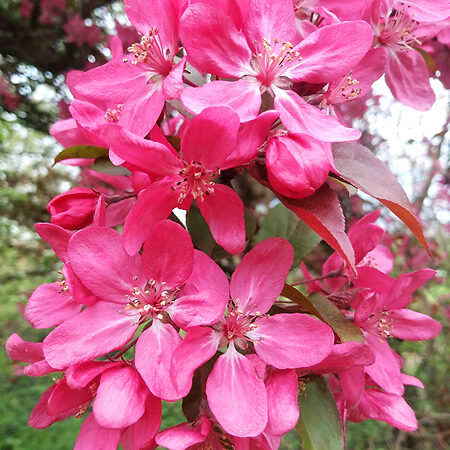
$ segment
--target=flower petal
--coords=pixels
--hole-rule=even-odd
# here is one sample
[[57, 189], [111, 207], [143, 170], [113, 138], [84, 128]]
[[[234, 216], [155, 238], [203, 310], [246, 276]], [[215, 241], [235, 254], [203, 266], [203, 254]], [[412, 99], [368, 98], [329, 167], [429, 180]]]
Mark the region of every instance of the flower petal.
[[165, 289], [171, 289], [179, 287], [184, 284], [192, 272], [194, 260], [194, 248], [189, 234], [183, 227], [169, 220], [163, 220], [154, 227], [144, 244], [142, 256], [142, 260], [147, 279], [165, 283]]
[[227, 107], [208, 107], [195, 117], [189, 121], [187, 126], [183, 133], [183, 137], [181, 143], [181, 151], [185, 160], [189, 163], [193, 161], [200, 162], [205, 168], [210, 169], [221, 168], [225, 159], [235, 149], [237, 136], [239, 130], [240, 122], [238, 115], [231, 109]]
[[237, 254], [244, 250], [245, 246], [245, 233], [244, 206], [240, 198], [233, 189], [228, 186], [217, 183], [214, 187], [214, 194], [209, 196], [204, 196], [202, 201], [197, 202], [201, 213], [205, 219], [216, 242], [231, 254]]
[[80, 231], [74, 235], [69, 244], [68, 252], [72, 268], [77, 276], [82, 282], [87, 287], [97, 296], [107, 302], [113, 302], [124, 305], [127, 301], [125, 296], [130, 294], [132, 288], [137, 284], [134, 280], [137, 275], [139, 280], [145, 278], [140, 255], [131, 256], [126, 253], [122, 245], [122, 236], [113, 229], [97, 227], [92, 227]]
[[299, 416], [299, 411], [297, 395], [298, 391], [298, 380], [295, 370], [277, 370], [273, 369], [265, 381], [267, 391], [268, 405], [271, 405], [268, 409], [268, 421], [265, 433], [278, 436], [286, 433], [296, 426]]
[[280, 294], [284, 286], [285, 281], [293, 262], [293, 248], [287, 241], [281, 238], [269, 238], [260, 243], [245, 255], [240, 264], [238, 265], [231, 278], [230, 289], [231, 296], [233, 300], [239, 299], [239, 309], [243, 310], [250, 305], [262, 314], [267, 312]]
[[134, 423], [144, 414], [145, 408], [145, 403], [148, 392], [147, 387], [136, 370], [130, 366], [111, 368], [102, 373], [93, 408], [93, 412], [97, 422], [101, 426], [107, 428], [124, 428]]
[[201, 72], [206, 72], [226, 78], [239, 78], [245, 74], [243, 67], [249, 64], [251, 56], [251, 52], [243, 34], [237, 30], [233, 21], [219, 10], [203, 3], [198, 3], [189, 7], [182, 16], [180, 26], [180, 36], [187, 53], [188, 58], [192, 65]]
[[175, 184], [175, 181], [164, 179], [151, 184], [148, 188], [141, 191], [136, 202], [130, 211], [125, 222], [123, 234], [124, 238], [124, 247], [127, 253], [132, 255], [137, 253], [155, 225], [160, 221], [167, 218], [177, 203], [177, 199], [179, 196], [178, 192], [170, 188]]
[[255, 350], [258, 355], [265, 363], [281, 369], [307, 367], [318, 363], [327, 357], [331, 352], [334, 342], [334, 334], [331, 328], [327, 325], [310, 316], [294, 313], [296, 314], [279, 314], [255, 321], [256, 328], [252, 331], [247, 333], [248, 337], [255, 340]]
[[101, 450], [116, 450], [119, 444], [120, 439], [124, 430], [120, 429], [114, 429], [101, 427], [95, 420], [94, 414], [90, 414], [84, 421], [73, 450], [92, 450], [93, 442], [101, 443]]
[[224, 430], [232, 435], [241, 437], [256, 436], [260, 434], [266, 426], [268, 418], [267, 394], [264, 382], [257, 376], [252, 362], [236, 351], [232, 341], [226, 353], [218, 358], [206, 383], [206, 392], [210, 408], [212, 412]]
[[138, 318], [121, 314], [119, 305], [113, 303], [99, 302], [56, 327], [45, 339], [43, 348], [45, 357], [51, 366], [61, 369], [65, 369], [72, 364], [90, 361], [95, 358], [120, 348], [132, 338], [138, 326]]
[[275, 107], [280, 113], [281, 120], [288, 130], [294, 133], [304, 134], [326, 142], [338, 142], [356, 140], [361, 136], [361, 131], [343, 126], [336, 118], [329, 116], [323, 111], [312, 105], [305, 102], [299, 95], [292, 91], [285, 91], [278, 88], [274, 88], [275, 96]]
[[156, 396], [167, 401], [173, 401], [181, 398], [172, 381], [171, 374], [171, 362], [173, 353], [181, 341], [181, 338], [172, 325], [161, 322], [155, 319], [151, 327], [141, 334], [136, 346], [135, 364], [137, 369], [152, 393]]
[[240, 79], [236, 81], [213, 81], [197, 88], [190, 87], [186, 87], [181, 95], [181, 101], [191, 113], [198, 114], [208, 107], [216, 107], [221, 106], [231, 108], [239, 117], [241, 122], [245, 122], [257, 118], [261, 105], [261, 99], [260, 86], [256, 79]]
[[399, 339], [411, 341], [417, 341], [435, 338], [442, 331], [442, 326], [439, 322], [424, 314], [408, 309], [401, 309], [397, 310], [393, 310], [389, 318], [394, 320], [392, 334]]
[[173, 353], [171, 368], [171, 375], [175, 385], [181, 396], [186, 396], [189, 392], [192, 386], [192, 380], [195, 370], [214, 356], [219, 346], [221, 335], [208, 327], [194, 327], [189, 329], [183, 340]]
[[75, 302], [70, 294], [63, 291], [60, 285], [56, 283], [44, 284], [40, 285], [32, 294], [27, 304], [25, 311], [25, 317], [32, 326], [36, 328], [47, 328], [56, 326], [81, 311], [81, 304]]

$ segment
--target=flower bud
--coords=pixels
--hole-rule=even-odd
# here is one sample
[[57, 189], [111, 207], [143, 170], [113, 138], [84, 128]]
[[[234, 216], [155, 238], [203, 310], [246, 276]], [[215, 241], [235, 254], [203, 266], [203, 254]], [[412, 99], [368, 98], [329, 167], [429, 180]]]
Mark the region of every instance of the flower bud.
[[92, 223], [93, 216], [99, 199], [99, 195], [91, 189], [78, 187], [70, 190], [55, 197], [48, 203], [47, 208], [51, 215], [51, 222], [69, 230], [75, 230], [83, 228]]

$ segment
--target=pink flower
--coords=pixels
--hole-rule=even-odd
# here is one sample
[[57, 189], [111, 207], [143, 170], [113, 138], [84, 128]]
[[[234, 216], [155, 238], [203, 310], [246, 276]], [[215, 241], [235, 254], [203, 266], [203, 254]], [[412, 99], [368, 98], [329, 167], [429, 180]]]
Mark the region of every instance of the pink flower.
[[[290, 369], [314, 365], [324, 359], [330, 352], [334, 341], [334, 334], [328, 326], [309, 316], [301, 314], [278, 314], [271, 316], [266, 315], [281, 291], [293, 260], [293, 248], [282, 238], [271, 238], [260, 243], [244, 257], [232, 276], [230, 286], [231, 300], [225, 317], [211, 327], [197, 327], [189, 328], [185, 337], [174, 353], [172, 365], [172, 375], [181, 395], [186, 395], [190, 389], [195, 369], [210, 359], [219, 347], [227, 346], [226, 352], [218, 358], [206, 383], [206, 392], [210, 409], [224, 430], [232, 435], [242, 437], [257, 436], [270, 426], [271, 433], [282, 434], [286, 431], [283, 424], [276, 425], [277, 417], [268, 412], [268, 399], [276, 398], [278, 374], [283, 379], [285, 373], [289, 379]], [[266, 364], [282, 370], [273, 374], [270, 382], [265, 379]], [[254, 355], [243, 356], [236, 348], [248, 353], [250, 342], [259, 358]], [[271, 407], [275, 402], [270, 400]]]
[[181, 327], [215, 323], [223, 312], [228, 298], [226, 277], [209, 257], [194, 250], [188, 233], [178, 225], [169, 221], [162, 221], [154, 230], [144, 246], [143, 255], [130, 256], [122, 249], [122, 237], [114, 230], [94, 227], [80, 231], [73, 236], [69, 244], [68, 257], [76, 276], [100, 299], [97, 303], [65, 321], [49, 334], [44, 341], [44, 352], [49, 363], [61, 369], [72, 364], [86, 362], [112, 351], [120, 349], [131, 340], [139, 325], [147, 323], [149, 327], [140, 335], [136, 349], [136, 366], [153, 394], [164, 399], [173, 400], [180, 398], [170, 382], [169, 369], [171, 354], [182, 338], [169, 322], [169, 318]]
[[74, 230], [83, 228], [92, 223], [100, 198], [99, 194], [90, 189], [78, 187], [74, 188], [55, 197], [49, 202], [47, 208], [51, 216], [51, 222], [69, 230]]
[[87, 26], [84, 19], [78, 14], [74, 14], [76, 15], [71, 16], [64, 25], [63, 28], [67, 36], [66, 41], [70, 43], [75, 43], [78, 47], [82, 47], [86, 45], [91, 48], [101, 40], [101, 36], [99, 27], [94, 24], [90, 26]]
[[186, 64], [184, 58], [177, 62], [174, 58], [178, 52], [178, 6], [175, 0], [160, 0], [149, 2], [142, 0], [125, 1], [125, 9], [130, 20], [134, 26], [142, 35], [141, 41], [128, 48], [130, 54], [84, 73], [74, 72], [69, 76], [68, 83], [75, 98], [94, 104], [104, 112], [120, 110], [120, 124], [130, 131], [144, 137], [157, 121], [166, 99], [178, 98], [183, 87], [182, 75]]
[[308, 136], [280, 131], [273, 134], [267, 142], [266, 163], [269, 182], [276, 191], [285, 196], [292, 198], [304, 198], [313, 194], [326, 180], [330, 170], [336, 171], [333, 164], [333, 158], [330, 144], [322, 142]]
[[[259, 1], [253, 0], [249, 2], [247, 19], [242, 26], [242, 30], [238, 30], [232, 20], [217, 9], [201, 3], [194, 4], [187, 9], [181, 20], [180, 35], [187, 52], [189, 61], [199, 70], [225, 78], [235, 78], [239, 81], [214, 81], [199, 88], [185, 88], [180, 99], [190, 111], [198, 113], [208, 106], [217, 105], [227, 105], [236, 110], [243, 122], [256, 117], [261, 105], [261, 96], [266, 94], [274, 99], [275, 109], [279, 111], [282, 122], [290, 132], [308, 135], [324, 141], [343, 141], [356, 139], [361, 135], [358, 131], [346, 128], [337, 121], [305, 101], [292, 90], [293, 82], [325, 83], [344, 75], [358, 63], [371, 46], [373, 35], [367, 23], [361, 21], [340, 23], [317, 30], [297, 45], [292, 44], [295, 34], [295, 18], [291, 0], [276, 1], [272, 0]], [[354, 39], [358, 39], [358, 47], [354, 46]]]
[[274, 119], [272, 114], [268, 112], [242, 130], [242, 146], [238, 141], [240, 123], [237, 115], [226, 106], [207, 109], [189, 121], [181, 141], [181, 157], [170, 144], [145, 140], [115, 126], [105, 128], [104, 137], [110, 144], [113, 152], [128, 163], [149, 174], [155, 181], [147, 188], [142, 190], [125, 223], [124, 234], [124, 247], [131, 255], [137, 252], [153, 226], [161, 220], [167, 218], [172, 210], [177, 206], [188, 210], [194, 198], [217, 243], [230, 253], [235, 254], [241, 252], [245, 246], [244, 208], [239, 196], [228, 186], [214, 182], [221, 171], [248, 162], [255, 155], [257, 147], [254, 143], [259, 134], [264, 135], [259, 129], [269, 128]]

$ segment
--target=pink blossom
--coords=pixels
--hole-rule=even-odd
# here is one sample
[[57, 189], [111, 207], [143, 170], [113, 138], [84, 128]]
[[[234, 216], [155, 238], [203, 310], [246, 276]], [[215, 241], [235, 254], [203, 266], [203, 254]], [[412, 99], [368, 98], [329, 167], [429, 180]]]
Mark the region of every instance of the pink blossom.
[[129, 342], [140, 324], [147, 323], [152, 325], [140, 335], [136, 349], [136, 366], [153, 394], [168, 400], [180, 398], [170, 382], [169, 369], [171, 354], [181, 339], [175, 328], [166, 321], [169, 317], [179, 326], [183, 327], [215, 323], [222, 313], [228, 297], [226, 277], [208, 257], [193, 250], [192, 242], [186, 231], [173, 222], [163, 221], [154, 230], [144, 246], [143, 255], [130, 256], [122, 249], [122, 236], [110, 229], [92, 227], [76, 233], [69, 242], [68, 256], [75, 275], [100, 299], [97, 303], [59, 325], [44, 341], [44, 351], [50, 363], [62, 369], [72, 364], [85, 362], [109, 352], [119, 349]]
[[[342, 141], [356, 139], [360, 132], [344, 127], [337, 121], [306, 102], [292, 90], [292, 82], [326, 83], [345, 74], [358, 63], [371, 46], [372, 34], [367, 24], [361, 21], [342, 23], [325, 27], [314, 32], [297, 45], [291, 43], [295, 37], [294, 12], [291, 0], [279, 1], [269, 0], [262, 2], [249, 1], [248, 17], [240, 31], [234, 23], [215, 8], [199, 3], [188, 8], [181, 20], [180, 35], [188, 54], [189, 61], [200, 71], [207, 72], [226, 78], [235, 78], [239, 81], [214, 81], [199, 88], [186, 88], [180, 97], [187, 108], [196, 114], [211, 105], [226, 105], [235, 109], [243, 122], [255, 118], [261, 106], [261, 96], [265, 93], [274, 98], [275, 107], [279, 112], [284, 125], [290, 132], [307, 134], [323, 141]], [[353, 43], [357, 35], [359, 44], [356, 49]]]
[[[236, 193], [228, 186], [214, 182], [221, 171], [239, 164], [246, 163], [255, 155], [257, 146], [255, 142], [260, 134], [259, 128], [267, 127], [266, 115], [258, 119], [239, 134], [239, 117], [227, 107], [217, 107], [207, 109], [190, 121], [184, 132], [181, 142], [181, 157], [171, 145], [142, 139], [116, 126], [111, 126], [105, 129], [104, 136], [111, 146], [113, 152], [128, 163], [150, 174], [151, 178], [158, 180], [141, 192], [125, 223], [124, 234], [125, 249], [132, 255], [137, 252], [154, 224], [168, 216], [174, 207], [189, 209], [193, 200], [197, 199], [197, 204], [217, 243], [230, 253], [235, 254], [241, 252], [245, 245], [244, 209], [242, 202]], [[269, 117], [268, 128], [274, 119], [268, 111]], [[239, 145], [238, 137], [242, 137], [242, 145]]]
[[175, 0], [166, 1], [160, 0], [149, 3], [142, 0], [125, 1], [125, 9], [130, 20], [134, 26], [142, 35], [141, 41], [128, 48], [129, 54], [122, 59], [115, 59], [104, 65], [84, 73], [74, 73], [69, 84], [76, 99], [87, 101], [102, 109], [105, 113], [120, 110], [120, 122], [127, 130], [144, 137], [157, 121], [166, 99], [178, 98], [183, 87], [182, 74], [184, 70], [185, 59], [176, 62], [175, 57], [178, 52], [178, 6]]
[[101, 40], [101, 36], [99, 27], [94, 24], [90, 26], [86, 25], [85, 21], [79, 14], [75, 14], [68, 19], [63, 28], [67, 36], [66, 40], [70, 43], [75, 43], [78, 47], [82, 47], [86, 44], [90, 49]]
[[[273, 399], [272, 386], [277, 393], [278, 377], [286, 376], [290, 379], [289, 369], [310, 366], [322, 361], [329, 353], [335, 339], [329, 327], [313, 318], [302, 314], [278, 314], [270, 317], [266, 314], [280, 293], [293, 259], [292, 247], [282, 238], [270, 238], [259, 244], [245, 256], [232, 275], [230, 286], [231, 300], [225, 317], [211, 327], [190, 327], [184, 339], [174, 352], [172, 367], [172, 375], [181, 394], [186, 395], [191, 387], [193, 371], [212, 357], [220, 346], [228, 345], [226, 352], [218, 358], [206, 383], [206, 392], [210, 409], [224, 430], [235, 436], [246, 437], [259, 435], [268, 426], [271, 433], [285, 433], [284, 425], [275, 423], [276, 418], [268, 413], [268, 398]], [[288, 371], [274, 373], [268, 382], [264, 375], [266, 364]], [[244, 357], [236, 348], [249, 352], [249, 343], [253, 343], [258, 358]], [[257, 368], [262, 366], [259, 376]]]

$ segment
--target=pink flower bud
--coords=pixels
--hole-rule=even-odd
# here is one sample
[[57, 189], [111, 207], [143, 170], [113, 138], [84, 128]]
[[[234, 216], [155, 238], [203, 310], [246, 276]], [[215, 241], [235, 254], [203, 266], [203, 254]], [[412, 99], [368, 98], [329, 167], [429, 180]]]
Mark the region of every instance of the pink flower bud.
[[69, 230], [74, 230], [83, 228], [91, 223], [93, 218], [96, 207], [98, 201], [99, 195], [90, 189], [78, 187], [70, 190], [55, 197], [48, 203], [47, 208], [51, 215], [51, 222]]

